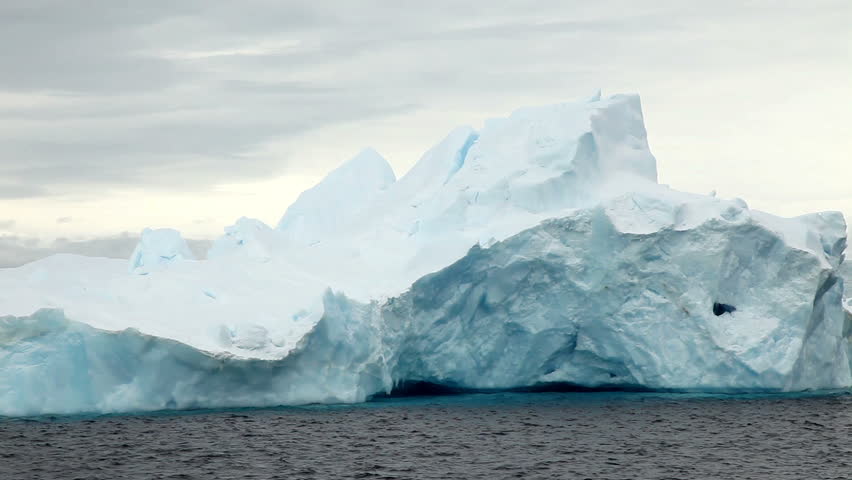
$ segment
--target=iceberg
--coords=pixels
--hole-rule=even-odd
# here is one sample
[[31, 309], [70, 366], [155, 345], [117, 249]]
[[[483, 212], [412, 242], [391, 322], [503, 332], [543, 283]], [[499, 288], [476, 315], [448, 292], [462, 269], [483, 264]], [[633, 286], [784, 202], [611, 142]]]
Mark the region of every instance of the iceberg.
[[410, 383], [424, 382], [461, 389], [500, 390], [563, 384], [594, 388], [639, 388], [694, 391], [795, 391], [852, 387], [852, 305], [844, 297], [846, 225], [842, 215], [833, 211], [785, 219], [751, 209], [743, 200], [681, 193], [657, 182], [656, 161], [650, 151], [638, 95], [597, 96], [579, 101], [518, 110], [506, 118], [488, 120], [481, 130], [460, 126], [430, 150], [398, 181], [388, 162], [372, 149], [364, 150], [297, 198], [274, 228], [256, 219], [241, 218], [213, 243], [206, 260], [195, 260], [175, 230], [146, 230], [129, 263], [110, 259], [58, 255], [0, 272], [0, 415], [20, 415], [359, 402]]

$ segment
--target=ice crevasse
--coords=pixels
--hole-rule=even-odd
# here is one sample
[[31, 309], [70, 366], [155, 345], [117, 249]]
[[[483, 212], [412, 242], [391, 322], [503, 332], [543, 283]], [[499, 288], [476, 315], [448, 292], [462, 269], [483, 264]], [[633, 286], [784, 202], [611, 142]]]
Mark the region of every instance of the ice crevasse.
[[489, 120], [482, 129], [457, 127], [399, 179], [375, 150], [364, 150], [298, 198], [275, 227], [243, 217], [213, 244], [207, 260], [194, 260], [176, 230], [147, 230], [129, 261], [59, 255], [0, 273], [0, 416], [363, 401], [406, 382], [426, 382], [463, 389], [509, 389], [553, 384], [709, 391], [788, 391], [847, 388], [851, 385], [852, 308], [844, 296], [846, 227], [842, 214], [830, 211], [786, 219], [750, 209], [744, 201], [678, 192], [657, 183], [656, 162], [648, 147], [639, 99], [634, 95], [597, 96], [579, 101], [518, 110], [506, 118]]

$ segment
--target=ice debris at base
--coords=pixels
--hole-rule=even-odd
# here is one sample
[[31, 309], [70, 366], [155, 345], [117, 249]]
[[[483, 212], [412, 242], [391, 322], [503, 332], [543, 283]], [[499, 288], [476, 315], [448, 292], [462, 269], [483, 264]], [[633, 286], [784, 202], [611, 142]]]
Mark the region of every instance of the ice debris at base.
[[844, 309], [842, 274], [847, 229], [842, 214], [829, 212], [785, 219], [749, 209], [745, 201], [682, 193], [657, 184], [656, 162], [649, 151], [638, 96], [620, 95], [520, 110], [505, 118], [488, 121], [483, 129], [456, 128], [397, 181], [388, 163], [374, 150], [365, 150], [298, 198], [275, 229], [255, 219], [241, 218], [215, 242], [206, 261], [179, 261], [193, 258], [174, 230], [146, 230], [130, 263], [115, 260], [59, 255], [0, 273], [0, 415], [121, 411], [362, 401], [401, 382], [422, 381], [473, 389], [502, 389], [563, 382], [592, 387], [622, 386], [713, 391], [781, 391], [850, 387], [852, 312]]

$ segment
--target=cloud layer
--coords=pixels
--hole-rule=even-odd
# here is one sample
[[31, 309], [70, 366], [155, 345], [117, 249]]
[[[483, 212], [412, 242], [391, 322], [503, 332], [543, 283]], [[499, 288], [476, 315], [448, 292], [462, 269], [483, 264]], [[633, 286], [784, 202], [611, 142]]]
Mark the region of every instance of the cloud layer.
[[[455, 2], [310, 2], [147, 1], [128, 6], [120, 2], [43, 0], [27, 2], [4, 2], [0, 9], [0, 55], [6, 68], [0, 76], [0, 124], [4, 125], [0, 146], [0, 195], [7, 198], [57, 195], [98, 187], [134, 186], [182, 189], [268, 177], [306, 166], [286, 151], [259, 153], [266, 142], [284, 140], [331, 125], [459, 102], [472, 106], [533, 91], [547, 92], [589, 89], [603, 79], [610, 82], [666, 70], [687, 72], [724, 61], [725, 68], [748, 67], [762, 51], [774, 47], [755, 32], [744, 31], [758, 18], [782, 23], [806, 14], [820, 23], [798, 25], [810, 34], [790, 43], [792, 56], [829, 57], [847, 47], [837, 43], [837, 52], [827, 51], [820, 39], [846, 26], [826, 8], [789, 5], [770, 8], [762, 3], [716, 2], [699, 7], [678, 2], [564, 2], [502, 2], [487, 8]], [[727, 32], [710, 51], [702, 39], [723, 23]], [[678, 40], [663, 51], [654, 48], [665, 38]], [[842, 8], [845, 2], [823, 2]]]

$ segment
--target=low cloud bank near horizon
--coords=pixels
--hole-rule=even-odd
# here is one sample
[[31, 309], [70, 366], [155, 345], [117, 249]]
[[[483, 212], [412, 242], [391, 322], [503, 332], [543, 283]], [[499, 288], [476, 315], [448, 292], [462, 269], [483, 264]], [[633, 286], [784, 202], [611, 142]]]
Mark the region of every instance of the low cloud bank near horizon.
[[[14, 268], [57, 254], [73, 254], [94, 257], [101, 257], [119, 259], [129, 259], [139, 240], [139, 235], [123, 232], [121, 234], [84, 240], [72, 240], [60, 238], [48, 244], [44, 244], [34, 237], [24, 237], [12, 234], [0, 235], [0, 268]], [[186, 239], [188, 246], [197, 259], [204, 259], [212, 242], [208, 240]]]

